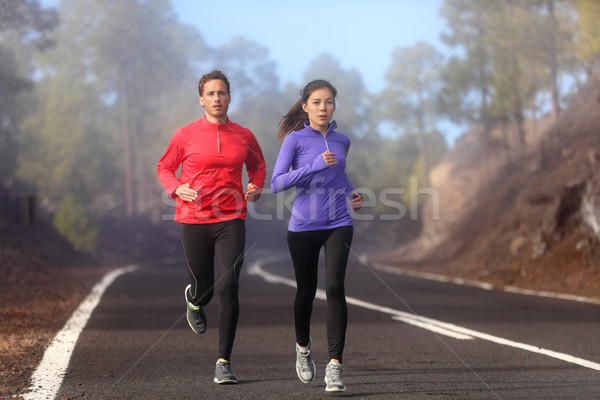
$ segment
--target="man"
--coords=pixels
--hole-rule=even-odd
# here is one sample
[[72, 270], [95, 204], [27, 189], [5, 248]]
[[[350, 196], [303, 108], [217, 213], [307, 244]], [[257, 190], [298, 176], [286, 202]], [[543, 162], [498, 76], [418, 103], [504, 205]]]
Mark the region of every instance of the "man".
[[[174, 221], [182, 223], [182, 240], [190, 283], [185, 289], [188, 323], [194, 332], [201, 334], [207, 330], [207, 321], [204, 308], [211, 300], [215, 284], [214, 263], [215, 257], [219, 274], [219, 293], [221, 303], [219, 313], [219, 346], [214, 381], [220, 384], [237, 382], [230, 363], [239, 313], [238, 289], [240, 272], [244, 260], [246, 201], [256, 202], [260, 197], [265, 177], [265, 163], [260, 146], [251, 131], [229, 120], [227, 113], [231, 99], [229, 81], [221, 71], [215, 70], [203, 76], [199, 82], [199, 100], [205, 112], [204, 117], [177, 130], [171, 140], [157, 167], [158, 176], [167, 193], [176, 199], [176, 211]], [[242, 186], [242, 171], [245, 163], [249, 181], [245, 195]], [[181, 173], [177, 177], [176, 172], [181, 165]]]

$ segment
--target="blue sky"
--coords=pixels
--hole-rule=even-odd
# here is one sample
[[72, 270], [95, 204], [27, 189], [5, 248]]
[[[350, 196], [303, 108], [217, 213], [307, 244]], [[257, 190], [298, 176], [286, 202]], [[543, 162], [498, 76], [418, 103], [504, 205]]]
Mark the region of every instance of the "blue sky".
[[385, 83], [384, 76], [391, 63], [391, 54], [395, 48], [410, 46], [420, 41], [427, 41], [443, 54], [448, 47], [440, 42], [439, 37], [445, 26], [445, 21], [440, 17], [438, 12], [443, 0], [377, 0], [371, 1], [343, 0], [323, 1], [307, 0], [295, 2], [264, 0], [221, 2], [217, 5], [195, 0], [172, 0], [173, 6], [181, 21], [197, 27], [205, 40], [213, 47], [222, 45], [239, 36], [253, 41], [269, 50], [270, 58], [277, 63], [277, 69], [282, 85], [290, 81], [301, 86], [303, 77], [313, 59], [326, 52], [339, 61], [343, 69], [356, 69], [363, 78], [363, 82], [371, 92], [381, 91]]

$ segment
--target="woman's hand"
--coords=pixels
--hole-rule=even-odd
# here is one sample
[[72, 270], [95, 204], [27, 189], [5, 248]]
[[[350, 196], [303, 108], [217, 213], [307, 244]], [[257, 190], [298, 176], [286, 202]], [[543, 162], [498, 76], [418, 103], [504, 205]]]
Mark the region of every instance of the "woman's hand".
[[261, 195], [261, 191], [259, 190], [258, 186], [252, 183], [248, 183], [247, 188], [247, 192], [245, 195], [245, 199], [250, 202], [255, 202], [259, 199]]
[[352, 194], [352, 199], [350, 203], [350, 205], [354, 211], [357, 211], [361, 209], [363, 205], [363, 195], [355, 191]]
[[321, 154], [325, 162], [328, 167], [333, 165], [337, 164], [337, 162], [335, 158], [336, 154], [328, 151], [325, 152]]
[[175, 195], [177, 195], [181, 200], [190, 202], [196, 200], [197, 196], [198, 196], [197, 191], [194, 190], [190, 188], [190, 183], [186, 183], [181, 185], [175, 190]]

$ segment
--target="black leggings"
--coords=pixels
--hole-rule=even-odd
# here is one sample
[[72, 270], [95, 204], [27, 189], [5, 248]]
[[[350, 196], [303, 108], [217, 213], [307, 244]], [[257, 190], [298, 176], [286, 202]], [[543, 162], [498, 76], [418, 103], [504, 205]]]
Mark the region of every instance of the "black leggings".
[[214, 285], [214, 261], [216, 257], [219, 274], [218, 282], [220, 298], [219, 323], [219, 352], [218, 357], [230, 360], [239, 314], [239, 303], [238, 299], [239, 279], [244, 256], [245, 240], [245, 222], [240, 219], [234, 219], [229, 221], [203, 224], [182, 224], [182, 241], [191, 287], [190, 294], [194, 305], [206, 306], [212, 298]]
[[353, 226], [343, 226], [336, 229], [295, 232], [288, 231], [287, 240], [296, 276], [297, 290], [294, 305], [294, 309], [296, 340], [300, 346], [305, 346], [309, 343], [310, 335], [310, 322], [314, 298], [317, 290], [318, 266], [320, 249], [324, 246], [325, 250], [327, 313], [327, 328], [328, 350], [330, 359], [338, 359], [341, 363], [345, 341], [345, 336], [347, 324], [347, 309], [344, 286], [346, 268], [353, 232]]

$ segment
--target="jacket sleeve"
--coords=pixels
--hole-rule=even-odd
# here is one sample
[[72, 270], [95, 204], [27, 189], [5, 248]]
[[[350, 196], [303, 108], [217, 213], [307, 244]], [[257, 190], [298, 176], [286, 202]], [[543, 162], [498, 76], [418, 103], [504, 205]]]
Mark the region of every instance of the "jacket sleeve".
[[257, 186], [262, 190], [266, 175], [266, 165], [262, 151], [255, 136], [251, 133], [248, 143], [248, 150], [245, 162], [249, 180], [249, 182]]
[[[350, 197], [351, 195], [355, 190], [347, 174], [347, 173], [344, 172], [344, 183], [345, 193], [347, 197]], [[348, 160], [348, 156], [350, 148], [350, 142], [349, 138], [348, 138], [346, 146], [346, 163]]]
[[273, 176], [271, 182], [271, 188], [274, 193], [286, 190], [297, 185], [311, 176], [328, 167], [320, 153], [312, 162], [290, 172], [290, 168], [296, 155], [296, 147], [294, 141], [288, 135], [283, 143], [274, 168]]
[[350, 197], [352, 193], [353, 191], [354, 193], [355, 189], [351, 183], [346, 173], [344, 173], [344, 181], [345, 195], [348, 197]]
[[176, 198], [175, 191], [182, 183], [176, 175], [177, 170], [181, 164], [183, 159], [185, 146], [182, 139], [179, 130], [173, 136], [165, 152], [158, 162], [157, 169], [158, 177], [165, 190], [172, 198]]

